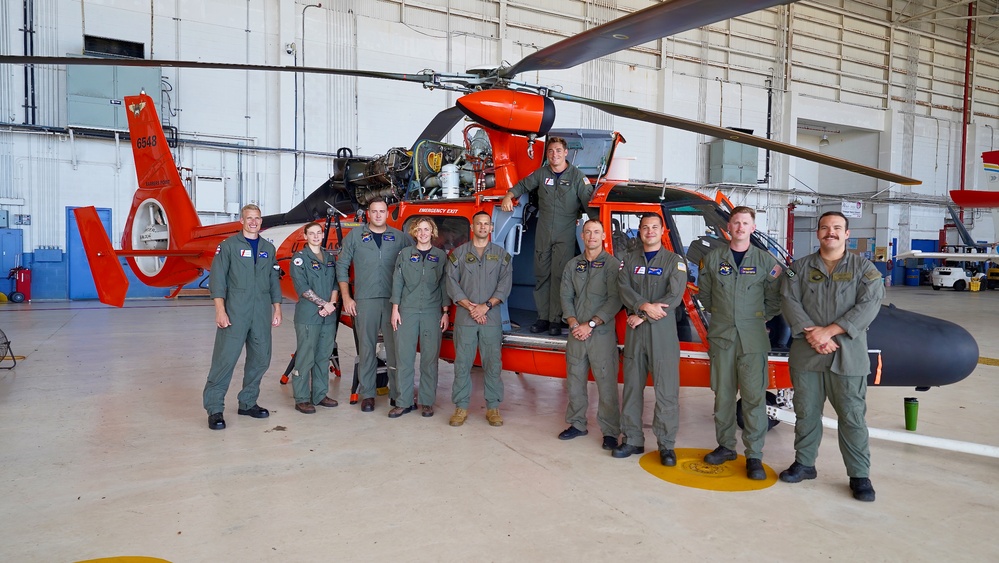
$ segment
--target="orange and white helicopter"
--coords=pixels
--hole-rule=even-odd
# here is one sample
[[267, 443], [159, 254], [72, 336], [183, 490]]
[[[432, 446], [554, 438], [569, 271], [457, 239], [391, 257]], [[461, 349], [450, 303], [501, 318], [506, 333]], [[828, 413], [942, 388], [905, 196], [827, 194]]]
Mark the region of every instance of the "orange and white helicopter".
[[[346, 230], [363, 225], [365, 203], [378, 196], [390, 201], [390, 224], [405, 230], [413, 216], [428, 216], [438, 223], [440, 237], [433, 242], [447, 251], [468, 240], [472, 215], [482, 210], [493, 215], [495, 240], [514, 254], [514, 290], [504, 307], [503, 367], [514, 372], [565, 377], [565, 337], [538, 336], [519, 329], [534, 320], [533, 228], [536, 221], [524, 197], [511, 213], [501, 210], [502, 197], [517, 181], [542, 165], [543, 143], [538, 137], [552, 134], [556, 100], [585, 104], [612, 114], [735, 141], [889, 181], [914, 185], [919, 181], [764, 138], [646, 110], [558, 92], [513, 80], [518, 73], [542, 69], [566, 68], [651, 40], [782, 3], [788, 0], [668, 0], [554, 44], [511, 66], [453, 75], [428, 72], [412, 75], [353, 70], [154, 60], [102, 60], [53, 57], [0, 56], [0, 63], [43, 64], [102, 64], [306, 72], [406, 81], [464, 93], [453, 106], [435, 117], [411, 148], [394, 148], [377, 157], [354, 156], [344, 149], [334, 161], [334, 176], [287, 213], [265, 216], [261, 235], [275, 244], [285, 274], [292, 254], [305, 244], [301, 226], [308, 221], [336, 219], [338, 227], [327, 242], [333, 248]], [[209, 269], [218, 243], [240, 230], [239, 222], [202, 226], [176, 168], [151, 98], [143, 94], [124, 98], [139, 184], [118, 251], [113, 248], [93, 208], [78, 208], [77, 217], [101, 301], [121, 307], [128, 283], [117, 256], [124, 256], [140, 281], [151, 286], [177, 288], [196, 280]], [[610, 234], [604, 246], [619, 255], [637, 244], [638, 217], [647, 211], [660, 214], [665, 222], [664, 246], [688, 259], [690, 279], [677, 320], [681, 342], [681, 385], [709, 387], [706, 327], [709, 321], [697, 299], [697, 266], [708, 249], [725, 244], [728, 200], [720, 194], [714, 199], [680, 186], [608, 178], [608, 166], [622, 137], [612, 132], [576, 130], [556, 132], [569, 140], [570, 160], [588, 176], [596, 188], [591, 204]], [[978, 360], [978, 345], [968, 332], [953, 323], [885, 306], [870, 329], [871, 364], [870, 384], [926, 388], [958, 382], [973, 372]], [[774, 348], [769, 360], [769, 388], [783, 391], [791, 387], [787, 366], [788, 331], [777, 324], [772, 331]], [[774, 241], [757, 232], [753, 242], [788, 263], [791, 257]], [[460, 145], [440, 141], [464, 117], [471, 119]], [[451, 334], [446, 332], [440, 356], [447, 361], [455, 358]], [[903, 343], [915, 341], [908, 333], [936, 344], [914, 350]], [[285, 296], [296, 298], [288, 275], [282, 281]], [[623, 342], [624, 314], [618, 314], [618, 333]]]

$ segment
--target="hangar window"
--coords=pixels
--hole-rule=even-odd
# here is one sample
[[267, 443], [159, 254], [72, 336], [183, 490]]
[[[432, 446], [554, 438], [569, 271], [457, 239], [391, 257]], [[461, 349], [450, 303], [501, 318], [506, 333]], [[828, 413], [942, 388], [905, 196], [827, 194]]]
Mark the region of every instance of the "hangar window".
[[145, 59], [144, 44], [135, 42], [85, 35], [84, 38], [84, 54], [91, 56]]

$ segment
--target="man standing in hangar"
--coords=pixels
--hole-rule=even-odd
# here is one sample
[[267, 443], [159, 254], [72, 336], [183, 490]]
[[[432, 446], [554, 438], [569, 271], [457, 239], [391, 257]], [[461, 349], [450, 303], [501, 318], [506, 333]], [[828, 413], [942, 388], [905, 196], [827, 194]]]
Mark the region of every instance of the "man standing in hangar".
[[238, 396], [238, 414], [259, 418], [268, 418], [270, 412], [257, 404], [260, 382], [269, 365], [271, 357], [271, 328], [280, 325], [282, 318], [280, 305], [282, 297], [279, 282], [280, 269], [276, 261], [276, 251], [273, 244], [259, 237], [262, 221], [260, 208], [249, 203], [241, 209], [241, 232], [226, 239], [218, 246], [212, 263], [209, 287], [214, 303], [217, 329], [211, 365], [203, 395], [204, 406], [209, 416], [208, 423], [209, 429], [220, 430], [227, 428], [223, 416], [224, 400], [237, 361], [244, 345], [246, 346], [243, 387]]
[[701, 261], [698, 298], [711, 316], [708, 333], [712, 389], [715, 393], [714, 414], [717, 448], [704, 457], [706, 464], [717, 465], [736, 459], [736, 394], [741, 395], [745, 425], [742, 436], [745, 449], [747, 476], [755, 481], [767, 478], [762, 462], [762, 451], [769, 424], [766, 412], [767, 354], [771, 346], [765, 323], [780, 312], [780, 276], [783, 270], [771, 254], [751, 244], [751, 236], [755, 229], [755, 210], [742, 206], [733, 209], [728, 222], [729, 246], [712, 249]]
[[[367, 225], [353, 228], [344, 238], [342, 249], [336, 264], [336, 275], [344, 305], [343, 312], [353, 317], [357, 340], [359, 393], [362, 412], [373, 412], [375, 403], [377, 365], [376, 350], [379, 330], [382, 334], [386, 351], [391, 399], [396, 399], [391, 393], [397, 393], [395, 340], [391, 324], [391, 300], [393, 275], [397, 256], [402, 249], [412, 244], [411, 238], [399, 230], [387, 225], [388, 207], [384, 199], [376, 198], [367, 203]], [[354, 294], [350, 293], [349, 266], [354, 263]]]
[[617, 280], [621, 262], [602, 248], [606, 233], [597, 219], [590, 219], [583, 224], [584, 252], [568, 262], [562, 275], [561, 288], [562, 309], [570, 329], [566, 347], [568, 402], [565, 419], [571, 425], [557, 436], [563, 441], [588, 434], [586, 412], [589, 405], [587, 394], [587, 382], [591, 369], [598, 389], [597, 420], [603, 435], [602, 447], [606, 450], [617, 448], [620, 431], [620, 403], [618, 387], [619, 358], [614, 320], [621, 306]]
[[515, 198], [538, 189], [539, 211], [535, 241], [534, 271], [536, 279], [534, 294], [538, 315], [537, 321], [530, 327], [530, 332], [537, 333], [548, 331], [551, 336], [560, 335], [563, 327], [561, 304], [559, 293], [561, 276], [566, 264], [575, 252], [576, 224], [581, 212], [586, 212], [592, 219], [597, 217], [588, 207], [594, 189], [581, 171], [567, 161], [568, 149], [566, 141], [559, 137], [548, 137], [546, 144], [547, 166], [542, 166], [519, 182], [505, 194], [501, 206], [503, 210], [509, 212], [513, 210]]
[[503, 421], [499, 408], [504, 392], [501, 376], [502, 318], [499, 306], [508, 298], [512, 288], [512, 257], [500, 246], [490, 241], [493, 226], [490, 214], [480, 210], [472, 218], [473, 239], [452, 250], [446, 272], [447, 291], [453, 303], [457, 306], [454, 329], [455, 362], [452, 396], [456, 409], [449, 422], [450, 426], [461, 426], [466, 421], [472, 386], [470, 372], [478, 349], [484, 371], [484, 395], [487, 408], [486, 417], [490, 426], [503, 426]]
[[850, 488], [855, 499], [867, 502], [875, 501], [875, 491], [869, 478], [870, 465], [869, 436], [865, 419], [867, 379], [870, 371], [866, 330], [878, 314], [885, 292], [881, 275], [871, 262], [860, 256], [846, 251], [846, 242], [850, 235], [847, 218], [841, 212], [826, 212], [819, 218], [817, 234], [821, 250], [792, 263], [782, 283], [782, 311], [791, 328], [792, 338], [789, 359], [790, 376], [794, 388], [795, 432], [795, 462], [779, 475], [783, 482], [793, 483], [816, 478], [815, 462], [823, 432], [822, 419], [823, 406], [827, 397], [837, 413], [840, 450], [850, 479]]
[[625, 256], [618, 280], [621, 299], [629, 314], [625, 345], [621, 428], [625, 440], [611, 454], [617, 459], [644, 452], [643, 412], [645, 388], [648, 374], [652, 373], [655, 396], [655, 407], [652, 428], [657, 438], [661, 464], [665, 466], [676, 466], [675, 442], [679, 421], [679, 368], [680, 352], [677, 325], [677, 309], [681, 304], [687, 281], [687, 267], [683, 257], [663, 247], [664, 224], [661, 215], [646, 212], [641, 218], [639, 228], [642, 245]]

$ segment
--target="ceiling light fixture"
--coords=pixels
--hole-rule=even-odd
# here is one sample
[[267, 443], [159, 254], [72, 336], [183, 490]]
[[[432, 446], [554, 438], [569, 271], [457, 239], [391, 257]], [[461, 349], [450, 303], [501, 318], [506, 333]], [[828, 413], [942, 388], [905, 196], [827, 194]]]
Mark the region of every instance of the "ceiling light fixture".
[[830, 145], [830, 142], [828, 138], [828, 135], [824, 134], [823, 134], [818, 144], [819, 147], [826, 147]]

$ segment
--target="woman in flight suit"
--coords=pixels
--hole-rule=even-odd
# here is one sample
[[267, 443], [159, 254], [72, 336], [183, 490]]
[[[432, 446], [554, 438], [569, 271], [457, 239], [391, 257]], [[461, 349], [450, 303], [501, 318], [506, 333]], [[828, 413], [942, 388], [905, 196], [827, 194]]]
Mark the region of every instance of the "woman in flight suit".
[[405, 248], [399, 253], [393, 278], [391, 323], [395, 333], [397, 357], [397, 388], [399, 392], [395, 407], [387, 415], [391, 418], [396, 418], [414, 410], [414, 365], [418, 341], [421, 349], [419, 399], [423, 417], [433, 416], [438, 376], [438, 364], [442, 332], [447, 328], [450, 301], [447, 295], [444, 272], [447, 255], [444, 251], [431, 245], [431, 241], [438, 236], [437, 225], [428, 217], [417, 217], [407, 231], [416, 241], [416, 245]]
[[315, 405], [335, 408], [339, 402], [327, 396], [329, 388], [329, 360], [335, 346], [337, 324], [336, 305], [338, 297], [338, 289], [334, 255], [322, 247], [323, 227], [314, 221], [303, 227], [308, 244], [294, 255], [290, 271], [298, 299], [294, 320], [297, 342], [295, 361], [297, 373], [292, 379], [296, 410], [305, 414], [316, 413]]

